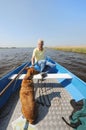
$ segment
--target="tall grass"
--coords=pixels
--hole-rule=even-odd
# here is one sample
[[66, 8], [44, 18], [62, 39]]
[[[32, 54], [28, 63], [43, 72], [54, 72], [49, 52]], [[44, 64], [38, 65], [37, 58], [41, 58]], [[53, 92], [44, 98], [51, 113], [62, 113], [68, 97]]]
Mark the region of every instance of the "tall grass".
[[82, 47], [53, 47], [53, 49], [58, 50], [66, 51], [71, 52], [84, 53], [86, 53], [86, 46]]

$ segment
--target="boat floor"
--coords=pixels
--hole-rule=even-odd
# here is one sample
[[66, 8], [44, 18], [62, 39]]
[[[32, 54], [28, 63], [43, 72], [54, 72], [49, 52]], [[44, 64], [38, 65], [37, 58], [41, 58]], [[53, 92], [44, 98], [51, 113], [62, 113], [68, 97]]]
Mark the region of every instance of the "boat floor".
[[[72, 130], [72, 128], [65, 124], [65, 123], [62, 119], [62, 115], [69, 123], [69, 116], [70, 116], [73, 109], [71, 105], [70, 106], [70, 101], [72, 98], [69, 94], [65, 89], [65, 88], [58, 84], [56, 79], [50, 80], [52, 79], [48, 79], [43, 81], [34, 80], [35, 88], [35, 94], [36, 100], [42, 103], [43, 104], [39, 104], [38, 109], [38, 118], [35, 126], [35, 130]], [[21, 104], [19, 98], [19, 91], [16, 91], [10, 98], [7, 103], [0, 112], [0, 130], [12, 130], [12, 122], [14, 121], [22, 115], [21, 110]]]

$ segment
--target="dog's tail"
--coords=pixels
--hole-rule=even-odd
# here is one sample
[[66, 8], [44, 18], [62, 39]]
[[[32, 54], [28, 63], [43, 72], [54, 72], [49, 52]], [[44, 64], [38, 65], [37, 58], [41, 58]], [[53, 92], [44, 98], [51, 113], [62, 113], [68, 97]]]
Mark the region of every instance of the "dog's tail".
[[73, 128], [77, 128], [81, 123], [79, 120], [77, 123], [71, 123], [71, 124], [67, 122], [65, 118], [63, 117], [62, 116], [63, 121], [69, 126]]

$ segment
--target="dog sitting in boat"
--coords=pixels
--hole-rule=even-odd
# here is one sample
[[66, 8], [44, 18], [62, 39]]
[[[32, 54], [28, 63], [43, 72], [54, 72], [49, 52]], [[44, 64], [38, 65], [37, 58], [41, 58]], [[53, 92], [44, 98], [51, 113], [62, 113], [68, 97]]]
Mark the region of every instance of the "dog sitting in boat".
[[33, 68], [34, 67], [28, 68], [27, 66], [26, 71], [27, 69], [27, 73], [22, 81], [20, 92], [20, 99], [22, 106], [22, 113], [23, 115], [30, 124], [34, 124], [37, 117], [37, 105], [35, 101], [34, 86], [33, 80], [32, 79], [34, 75], [40, 73]]

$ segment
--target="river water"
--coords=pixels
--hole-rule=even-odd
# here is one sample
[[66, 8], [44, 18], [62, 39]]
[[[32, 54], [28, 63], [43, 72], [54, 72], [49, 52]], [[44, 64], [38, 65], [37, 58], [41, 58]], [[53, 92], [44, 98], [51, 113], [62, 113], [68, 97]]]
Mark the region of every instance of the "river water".
[[[82, 54], [70, 52], [59, 51], [51, 49], [47, 49], [46, 54], [47, 55], [49, 56], [54, 60], [60, 64], [65, 67], [70, 71], [76, 75], [84, 81], [86, 82], [86, 54]], [[30, 61], [33, 50], [33, 48], [11, 48], [9, 49], [0, 49], [0, 77], [1, 77], [8, 72], [13, 69], [25, 62], [28, 61]]]

